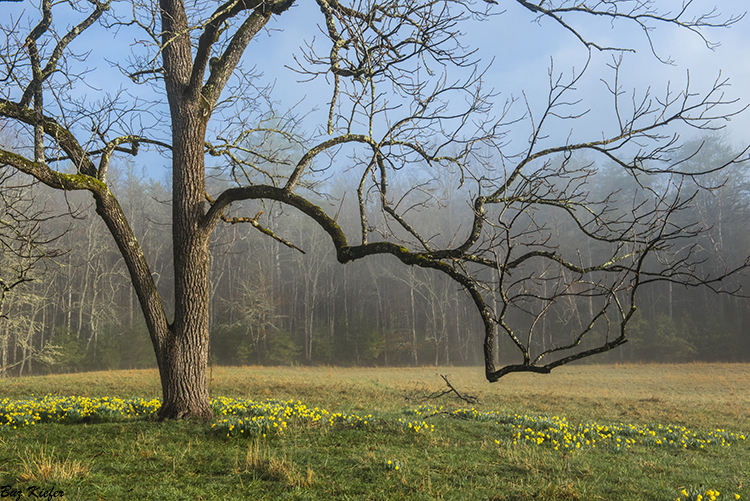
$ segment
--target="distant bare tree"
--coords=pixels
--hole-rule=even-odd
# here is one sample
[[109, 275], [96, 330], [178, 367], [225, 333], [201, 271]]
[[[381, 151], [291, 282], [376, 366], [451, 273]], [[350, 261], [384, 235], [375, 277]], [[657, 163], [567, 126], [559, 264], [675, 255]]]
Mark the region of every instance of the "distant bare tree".
[[[1, 167], [0, 173], [0, 372], [3, 376], [11, 366], [23, 365], [35, 354], [31, 346], [33, 334], [38, 327], [35, 317], [46, 298], [25, 290], [24, 285], [41, 277], [47, 264], [45, 260], [55, 258], [62, 254], [61, 250], [55, 247], [54, 243], [63, 234], [50, 234], [44, 223], [54, 217], [45, 206], [36, 200], [31, 189], [38, 182], [7, 167]], [[29, 305], [33, 313], [27, 317], [11, 313], [9, 309], [18, 310], [23, 305]], [[15, 352], [16, 348], [21, 349], [21, 360], [9, 365], [8, 356], [9, 352]]]
[[[513, 371], [547, 372], [563, 364], [622, 345], [640, 287], [653, 281], [667, 281], [717, 287], [722, 277], [706, 279], [695, 274], [690, 251], [680, 251], [683, 240], [696, 236], [700, 228], [675, 222], [673, 217], [692, 202], [683, 181], [701, 174], [681, 172], [679, 163], [668, 160], [679, 143], [671, 128], [679, 123], [705, 129], [738, 111], [738, 105], [723, 98], [724, 79], [699, 95], [691, 87], [657, 96], [645, 92], [626, 102], [620, 82], [620, 60], [615, 56], [608, 84], [614, 106], [607, 126], [583, 143], [551, 135], [550, 122], [576, 120], [586, 113], [574, 98], [575, 88], [590, 66], [566, 79], [550, 70], [549, 99], [540, 114], [527, 102], [528, 112], [515, 115], [516, 101], [497, 107], [472, 49], [461, 44], [460, 33], [468, 21], [501, 23], [497, 3], [462, 0], [351, 2], [316, 0], [325, 40], [309, 41], [297, 60], [303, 78], [326, 78], [332, 87], [321, 134], [303, 134], [294, 115], [277, 115], [271, 89], [253, 85], [253, 76], [243, 65], [243, 56], [264, 49], [250, 45], [275, 19], [284, 20], [295, 0], [248, 0], [132, 2], [125, 9], [109, 1], [42, 0], [36, 19], [12, 19], [2, 28], [7, 40], [0, 51], [4, 83], [0, 114], [34, 143], [33, 151], [2, 149], [0, 160], [56, 189], [89, 191], [125, 261], [148, 325], [160, 372], [163, 395], [161, 418], [211, 417], [206, 381], [209, 338], [209, 240], [217, 223], [246, 223], [287, 245], [294, 245], [264, 226], [261, 212], [236, 213], [242, 201], [269, 200], [296, 208], [328, 233], [341, 264], [377, 254], [391, 254], [404, 264], [434, 270], [450, 277], [468, 293], [484, 323], [486, 376], [491, 382]], [[174, 267], [174, 320], [169, 320], [149, 266], [119, 203], [108, 187], [108, 167], [114, 155], [133, 155], [150, 145], [169, 153], [172, 165], [172, 236]], [[690, 17], [687, 7], [675, 15], [659, 12], [654, 1], [515, 1], [526, 11], [561, 25], [590, 52], [624, 53], [629, 47], [607, 47], [587, 38], [574, 26], [587, 18], [606, 18], [642, 29], [649, 42], [652, 28], [661, 24], [703, 35], [706, 29], [733, 25], [739, 17], [718, 19], [714, 12]], [[135, 90], [108, 95], [94, 105], [79, 97], [86, 69], [79, 64], [89, 30], [97, 22], [111, 33], [141, 32], [130, 60], [117, 63], [135, 82], [159, 88], [170, 110], [166, 117]], [[433, 178], [452, 177], [473, 191], [470, 229], [457, 228], [440, 238], [423, 232], [411, 222], [413, 207], [435, 208], [419, 187], [395, 194], [390, 186], [413, 165], [427, 166]], [[582, 150], [620, 165], [638, 184], [651, 175], [670, 176], [662, 189], [648, 188], [646, 200], [624, 216], [611, 211], [609, 197], [590, 200], [586, 185], [596, 173], [594, 165], [571, 169], [570, 158]], [[317, 174], [336, 164], [357, 173], [360, 226], [352, 240], [332, 215], [310, 201], [326, 188]], [[579, 330], [566, 333], [538, 354], [532, 349], [540, 316], [572, 295], [591, 297], [597, 306]], [[557, 211], [574, 222], [579, 241], [592, 240], [607, 256], [588, 266], [552, 239], [550, 228], [535, 219], [539, 208]], [[206, 156], [226, 157], [226, 175], [236, 185], [209, 195], [206, 190]], [[511, 339], [523, 360], [500, 369], [494, 366], [496, 329]], [[597, 346], [578, 349], [599, 321], [617, 326]], [[519, 126], [531, 127], [530, 140], [511, 153], [508, 132]], [[57, 13], [76, 19], [70, 27], [54, 23]]]

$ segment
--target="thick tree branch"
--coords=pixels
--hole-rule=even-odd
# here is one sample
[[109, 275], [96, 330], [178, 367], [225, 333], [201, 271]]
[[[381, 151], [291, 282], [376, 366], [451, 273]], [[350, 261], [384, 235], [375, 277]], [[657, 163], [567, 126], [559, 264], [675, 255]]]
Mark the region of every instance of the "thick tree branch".
[[[215, 12], [200, 38], [191, 80], [188, 92], [193, 93], [200, 91], [209, 110], [213, 109], [228, 80], [234, 72], [248, 45], [265, 25], [273, 14], [279, 15], [288, 9], [293, 5], [294, 0], [275, 0], [271, 2], [262, 1], [232, 0]], [[238, 15], [246, 10], [253, 10], [230, 40], [224, 52], [211, 63], [209, 77], [203, 85], [203, 76], [211, 57], [211, 49], [219, 36], [220, 27], [229, 19]]]
[[0, 99], [0, 116], [16, 120], [27, 125], [35, 126], [38, 120], [43, 131], [47, 136], [54, 140], [59, 147], [66, 152], [68, 156], [76, 167], [80, 173], [93, 177], [96, 177], [96, 169], [93, 163], [72, 133], [53, 118], [46, 116], [37, 117], [35, 110], [4, 99]]

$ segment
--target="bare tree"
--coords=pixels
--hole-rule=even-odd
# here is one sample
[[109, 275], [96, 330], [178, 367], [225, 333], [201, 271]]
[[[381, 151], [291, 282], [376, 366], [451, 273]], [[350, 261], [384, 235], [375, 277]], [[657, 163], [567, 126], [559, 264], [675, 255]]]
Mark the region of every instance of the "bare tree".
[[[25, 364], [41, 353], [34, 350], [32, 346], [33, 336], [39, 327], [36, 317], [46, 300], [45, 295], [36, 294], [28, 289], [27, 285], [43, 276], [48, 260], [60, 256], [63, 252], [53, 244], [63, 235], [50, 233], [44, 224], [55, 216], [35, 197], [30, 188], [37, 183], [31, 178], [5, 167], [0, 169], [0, 375], [4, 376], [11, 367], [20, 365], [22, 371]], [[9, 353], [15, 354], [17, 347], [21, 352], [20, 360], [9, 363], [8, 357]], [[19, 313], [25, 305], [31, 310], [27, 316]]]
[[[163, 395], [161, 418], [211, 417], [206, 381], [209, 334], [209, 240], [217, 223], [247, 223], [288, 246], [294, 245], [264, 226], [261, 212], [237, 213], [250, 200], [271, 200], [297, 209], [327, 232], [342, 264], [376, 254], [392, 254], [404, 264], [433, 270], [449, 276], [469, 294], [484, 324], [486, 374], [491, 382], [512, 371], [547, 372], [560, 365], [622, 345], [637, 293], [643, 284], [661, 280], [718, 287], [720, 277], [705, 279], [693, 272], [690, 252], [674, 252], [681, 240], [695, 236], [699, 228], [673, 222], [673, 216], [691, 203], [682, 181], [701, 174], [681, 172], [679, 162], [668, 161], [679, 140], [669, 129], [678, 123], [706, 129], [739, 109], [723, 97], [724, 79], [698, 96], [691, 87], [659, 96], [640, 94], [627, 103], [619, 83], [619, 59], [613, 59], [609, 88], [614, 102], [611, 126], [583, 143], [549, 137], [549, 122], [574, 120], [584, 114], [571, 95], [588, 66], [566, 79], [550, 71], [549, 99], [540, 115], [527, 103], [528, 112], [515, 115], [515, 100], [495, 107], [493, 91], [485, 89], [482, 64], [460, 40], [461, 25], [479, 20], [500, 24], [494, 3], [465, 0], [387, 2], [316, 0], [325, 40], [308, 41], [298, 59], [298, 72], [308, 79], [326, 78], [332, 87], [322, 134], [303, 134], [295, 115], [275, 113], [271, 89], [253, 85], [253, 76], [242, 64], [251, 44], [273, 19], [284, 20], [295, 0], [230, 0], [224, 3], [160, 0], [159, 4], [134, 0], [125, 8], [108, 1], [42, 0], [37, 20], [13, 19], [2, 28], [6, 38], [1, 55], [4, 84], [0, 115], [33, 141], [33, 151], [2, 149], [0, 160], [56, 189], [88, 191], [125, 261], [149, 329], [160, 372]], [[119, 203], [108, 187], [108, 167], [115, 155], [135, 155], [145, 147], [161, 148], [171, 156], [174, 281], [174, 318], [170, 322], [147, 261]], [[629, 47], [602, 47], [577, 30], [572, 16], [604, 17], [641, 28], [648, 40], [655, 25], [671, 25], [703, 37], [705, 29], [733, 25], [739, 18], [718, 19], [714, 12], [691, 18], [686, 7], [674, 15], [657, 11], [654, 1], [515, 1], [528, 12], [561, 25], [590, 52], [624, 53]], [[95, 23], [118, 35], [138, 28], [142, 33], [129, 60], [117, 63], [135, 82], [159, 88], [170, 110], [164, 121], [153, 104], [121, 91], [92, 104], [80, 98], [86, 35]], [[428, 167], [434, 178], [447, 176], [471, 190], [471, 226], [439, 238], [422, 232], [410, 220], [412, 207], [431, 208], [431, 202], [419, 188], [395, 197], [390, 188], [399, 175], [415, 164]], [[589, 200], [586, 187], [595, 166], [571, 170], [571, 154], [584, 150], [622, 166], [637, 184], [652, 174], [671, 176], [662, 190], [650, 189], [646, 200], [624, 216], [612, 213], [609, 198]], [[309, 201], [326, 187], [319, 175], [337, 164], [357, 172], [360, 224], [355, 245], [333, 215]], [[538, 354], [532, 351], [538, 316], [572, 295], [591, 297], [598, 303], [589, 320]], [[539, 207], [558, 211], [574, 222], [580, 238], [601, 245], [606, 258], [584, 266], [572, 251], [553, 242], [549, 227], [534, 218]], [[237, 185], [209, 195], [206, 190], [206, 156], [226, 158], [225, 174]], [[495, 369], [495, 328], [513, 340], [522, 362]], [[597, 346], [578, 349], [596, 324], [607, 321], [618, 327]], [[531, 127], [530, 140], [511, 153], [507, 133], [521, 123]], [[77, 19], [70, 28], [54, 22], [58, 13]], [[488, 304], [488, 296], [499, 305], [495, 312]], [[375, 203], [377, 216], [367, 209]]]

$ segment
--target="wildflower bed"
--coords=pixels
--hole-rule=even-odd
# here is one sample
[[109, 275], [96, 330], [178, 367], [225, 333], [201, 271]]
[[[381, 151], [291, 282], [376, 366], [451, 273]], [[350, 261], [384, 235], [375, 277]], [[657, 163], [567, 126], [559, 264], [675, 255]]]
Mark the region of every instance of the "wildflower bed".
[[[298, 400], [283, 401], [275, 399], [257, 401], [246, 399], [219, 397], [211, 401], [216, 417], [208, 427], [213, 435], [227, 439], [245, 436], [260, 438], [282, 434], [291, 428], [311, 428], [364, 430], [379, 433], [431, 434], [437, 429], [450, 429], [449, 420], [475, 421], [497, 448], [540, 447], [562, 452], [599, 450], [610, 453], [620, 453], [637, 447], [641, 450], [659, 448], [702, 450], [731, 447], [746, 443], [746, 435], [721, 429], [702, 432], [691, 431], [685, 427], [660, 424], [640, 425], [622, 423], [606, 424], [591, 422], [573, 424], [564, 417], [540, 415], [508, 414], [493, 411], [483, 412], [473, 408], [446, 410], [441, 406], [426, 405], [404, 410], [400, 415], [375, 416], [368, 414], [333, 413], [318, 407], [309, 407]], [[159, 399], [67, 397], [49, 395], [19, 400], [0, 399], [0, 430], [17, 429], [43, 423], [111, 422], [154, 418], [161, 404]], [[725, 499], [739, 499], [739, 493], [721, 497], [718, 490], [701, 488], [681, 488], [677, 501], [703, 501]], [[396, 457], [386, 457], [383, 470], [401, 473], [408, 466]]]
[[149, 400], [141, 398], [124, 399], [105, 397], [99, 398], [47, 395], [41, 398], [34, 398], [18, 400], [13, 400], [6, 398], [0, 400], [0, 426], [14, 429], [40, 423], [74, 423], [91, 421], [150, 417], [156, 414], [161, 404], [158, 398]]
[[[246, 435], [250, 436], [281, 432], [291, 425], [323, 423], [333, 427], [360, 429], [383, 425], [386, 421], [374, 418], [371, 414], [361, 416], [356, 414], [332, 413], [324, 409], [308, 407], [300, 401], [269, 399], [263, 401], [218, 397], [210, 402], [217, 417], [210, 426], [212, 430], [230, 437]], [[147, 400], [142, 398], [124, 399], [105, 397], [99, 398], [47, 395], [43, 397], [18, 400], [0, 399], [0, 428], [13, 429], [43, 423], [64, 423], [99, 422], [126, 419], [155, 417], [161, 405], [159, 398]], [[422, 421], [412, 421], [399, 418], [396, 426], [406, 431], [415, 432], [434, 430], [434, 426]]]
[[[646, 426], [622, 423], [604, 424], [593, 422], [572, 424], [565, 417], [506, 414], [493, 411], [482, 412], [474, 408], [462, 408], [447, 412], [440, 406], [423, 406], [407, 409], [403, 413], [407, 416], [417, 416], [415, 420], [400, 417], [395, 421], [375, 417], [371, 414], [361, 416], [357, 414], [333, 413], [318, 407], [310, 408], [300, 401], [269, 399], [262, 401], [220, 397], [211, 400], [211, 404], [217, 417], [210, 426], [212, 430], [227, 436], [258, 435], [281, 432], [289, 426], [321, 423], [327, 426], [358, 429], [390, 427], [414, 433], [435, 431], [435, 425], [424, 420], [437, 415], [458, 419], [492, 423], [511, 432], [506, 440], [511, 440], [514, 445], [521, 443], [550, 446], [557, 450], [604, 447], [611, 451], [626, 450], [637, 444], [653, 447], [674, 447], [686, 449], [703, 449], [710, 446], [728, 447], [746, 441], [746, 435], [721, 429], [705, 432], [692, 431], [683, 426], [656, 424]], [[106, 397], [98, 398], [47, 395], [41, 398], [18, 400], [0, 399], [0, 426], [15, 429], [40, 423], [71, 423], [154, 417], [162, 404], [158, 398], [148, 400], [143, 398], [123, 399]], [[495, 443], [499, 445], [502, 439], [496, 438]]]

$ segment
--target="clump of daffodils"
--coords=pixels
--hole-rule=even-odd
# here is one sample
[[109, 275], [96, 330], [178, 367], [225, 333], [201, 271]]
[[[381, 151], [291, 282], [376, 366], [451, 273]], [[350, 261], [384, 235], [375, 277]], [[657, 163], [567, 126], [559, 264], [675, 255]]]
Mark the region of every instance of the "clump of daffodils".
[[411, 433], [429, 432], [434, 431], [434, 425], [428, 424], [424, 421], [410, 421], [399, 418], [398, 420], [398, 424], [403, 431]]
[[339, 425], [346, 428], [361, 429], [366, 429], [372, 427], [374, 423], [372, 414], [361, 416], [354, 414], [347, 414], [339, 412], [340, 413], [331, 414], [329, 418], [329, 425], [332, 427]]
[[476, 421], [494, 421], [501, 418], [501, 414], [493, 411], [487, 412], [482, 412], [472, 407], [471, 409], [465, 408], [455, 410], [451, 413], [451, 417], [461, 419]]
[[320, 421], [329, 414], [327, 410], [322, 410], [317, 407], [310, 408], [298, 401], [290, 400], [285, 402], [274, 399], [269, 399], [259, 402], [246, 399], [235, 399], [220, 397], [210, 401], [217, 417], [211, 426], [212, 431], [228, 436], [256, 436], [261, 435], [265, 437], [269, 434], [277, 434], [286, 430], [290, 423], [315, 423]]
[[0, 400], [0, 426], [16, 429], [22, 427], [42, 423], [73, 423], [89, 421], [109, 421], [119, 419], [124, 419], [150, 417], [156, 414], [161, 406], [159, 398], [149, 399], [140, 398], [124, 399], [108, 397], [96, 398], [69, 396], [47, 395], [41, 398], [33, 398], [18, 400], [13, 400], [6, 398]]
[[[720, 492], [714, 489], [710, 489], [706, 490], [694, 488], [684, 488], [680, 491], [680, 495], [677, 499], [677, 501], [716, 501], [722, 499]], [[728, 499], [740, 500], [740, 494], [735, 494]]]
[[727, 447], [746, 440], [746, 436], [722, 429], [718, 429], [705, 433], [691, 431], [684, 427], [658, 424], [646, 426], [620, 423], [614, 424], [601, 424], [594, 422], [575, 424], [568, 422], [565, 417], [551, 416], [534, 416], [514, 414], [501, 415], [495, 412], [484, 413], [472, 408], [455, 410], [452, 414], [454, 418], [482, 421], [492, 421], [512, 431], [513, 444], [547, 445], [557, 450], [575, 450], [583, 448], [594, 448], [603, 446], [613, 451], [626, 450], [636, 445], [643, 445], [651, 447], [673, 447], [687, 449], [703, 449], [709, 446], [718, 446]]
[[408, 409], [404, 411], [404, 414], [409, 415], [413, 415], [427, 417], [435, 415], [443, 411], [443, 406], [429, 405], [421, 405], [414, 409]]

